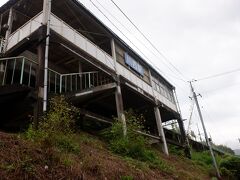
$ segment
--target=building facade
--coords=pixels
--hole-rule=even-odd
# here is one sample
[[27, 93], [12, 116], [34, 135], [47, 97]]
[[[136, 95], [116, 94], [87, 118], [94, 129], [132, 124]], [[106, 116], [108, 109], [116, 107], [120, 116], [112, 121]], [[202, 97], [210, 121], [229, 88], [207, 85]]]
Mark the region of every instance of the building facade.
[[11, 119], [10, 125], [23, 123], [21, 121], [30, 111], [35, 116], [46, 110], [48, 98], [55, 94], [62, 94], [66, 96], [71, 100], [73, 104], [80, 108], [85, 119], [93, 119], [105, 122], [111, 122], [112, 116], [117, 116], [122, 121], [125, 128], [124, 133], [127, 132], [126, 121], [124, 114], [125, 110], [132, 109], [144, 114], [150, 134], [147, 135], [154, 137], [163, 143], [164, 151], [168, 155], [165, 135], [162, 123], [171, 120], [177, 120], [182, 136], [181, 143], [184, 144], [185, 140], [185, 133], [182, 120], [178, 108], [175, 91], [175, 87], [170, 83], [130, 47], [91, 13], [77, 0], [10, 0], [0, 8], [0, 25], [1, 46], [0, 51], [1, 55], [0, 64], [0, 102], [1, 110], [3, 115], [1, 119], [7, 125]]

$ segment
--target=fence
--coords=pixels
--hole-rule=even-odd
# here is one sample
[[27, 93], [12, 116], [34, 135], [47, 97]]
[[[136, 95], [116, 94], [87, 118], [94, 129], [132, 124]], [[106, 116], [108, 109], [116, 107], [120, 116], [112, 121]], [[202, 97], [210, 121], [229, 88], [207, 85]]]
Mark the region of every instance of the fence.
[[[48, 69], [48, 93], [64, 93], [77, 91], [81, 91], [85, 89], [89, 89], [94, 87], [99, 86], [113, 82], [111, 78], [105, 76], [103, 73], [95, 71], [91, 72], [73, 73], [66, 74], [62, 74], [51, 69]], [[35, 88], [36, 84], [37, 62], [31, 60], [25, 57], [13, 57], [9, 58], [4, 58], [0, 59], [0, 85], [4, 86], [5, 85], [10, 85], [17, 84], [24, 85]]]

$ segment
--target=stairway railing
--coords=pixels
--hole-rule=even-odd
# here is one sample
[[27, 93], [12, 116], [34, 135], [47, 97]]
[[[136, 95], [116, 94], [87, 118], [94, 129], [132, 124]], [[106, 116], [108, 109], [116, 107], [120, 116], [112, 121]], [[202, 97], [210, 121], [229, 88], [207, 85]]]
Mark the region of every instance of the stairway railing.
[[0, 86], [18, 84], [25, 85], [31, 87], [35, 87], [36, 83], [36, 78], [37, 66], [38, 66], [37, 62], [21, 56], [21, 57], [1, 58], [0, 61]]
[[48, 92], [53, 93], [63, 93], [81, 91], [85, 89], [90, 89], [94, 87], [107, 84], [113, 82], [111, 79], [103, 75], [99, 72], [95, 71], [90, 72], [74, 73], [65, 74], [61, 74], [53, 70], [49, 69], [48, 80]]
[[[48, 92], [57, 94], [59, 93], [63, 93], [80, 91], [107, 84], [114, 81], [110, 78], [105, 76], [103, 73], [95, 71], [89, 72], [76, 73], [62, 74], [58, 72], [48, 68]], [[23, 85], [35, 88], [36, 84], [36, 76], [38, 63], [29, 59], [25, 57], [19, 56], [21, 57], [0, 58], [0, 86], [10, 85], [17, 84]]]

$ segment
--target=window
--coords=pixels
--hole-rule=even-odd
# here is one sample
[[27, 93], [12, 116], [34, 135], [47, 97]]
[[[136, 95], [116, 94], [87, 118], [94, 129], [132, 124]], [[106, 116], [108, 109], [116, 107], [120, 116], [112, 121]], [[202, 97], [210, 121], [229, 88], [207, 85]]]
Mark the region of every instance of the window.
[[175, 103], [174, 100], [173, 92], [171, 88], [168, 87], [155, 77], [154, 76], [152, 77], [153, 85], [154, 90], [155, 90], [165, 97], [172, 102]]
[[144, 75], [144, 70], [141, 64], [133, 58], [132, 57], [127, 54], [129, 53], [125, 53], [125, 62], [129, 67], [142, 76]]

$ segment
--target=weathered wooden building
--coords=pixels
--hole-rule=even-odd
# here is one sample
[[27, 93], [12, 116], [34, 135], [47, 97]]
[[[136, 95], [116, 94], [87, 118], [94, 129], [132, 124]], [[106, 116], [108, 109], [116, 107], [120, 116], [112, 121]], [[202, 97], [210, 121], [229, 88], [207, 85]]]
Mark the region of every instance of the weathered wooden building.
[[[150, 130], [150, 134], [155, 137], [162, 139], [163, 145], [165, 141], [162, 123], [174, 119], [178, 121], [182, 136], [182, 143], [184, 143], [185, 135], [183, 124], [177, 105], [176, 100], [175, 87], [170, 83], [130, 47], [91, 13], [77, 0], [10, 0], [0, 8], [0, 26], [1, 46], [0, 50], [1, 54], [0, 65], [0, 85], [1, 127], [16, 124], [21, 125], [23, 119], [31, 112], [35, 111], [35, 115], [46, 109], [47, 101], [52, 94], [63, 94], [69, 97], [76, 106], [81, 108], [86, 119], [96, 119], [101, 120], [112, 119], [112, 116], [117, 116], [126, 125], [124, 111], [130, 108], [144, 112], [147, 121], [146, 125]], [[167, 147], [165, 146], [164, 152], [167, 153]]]

